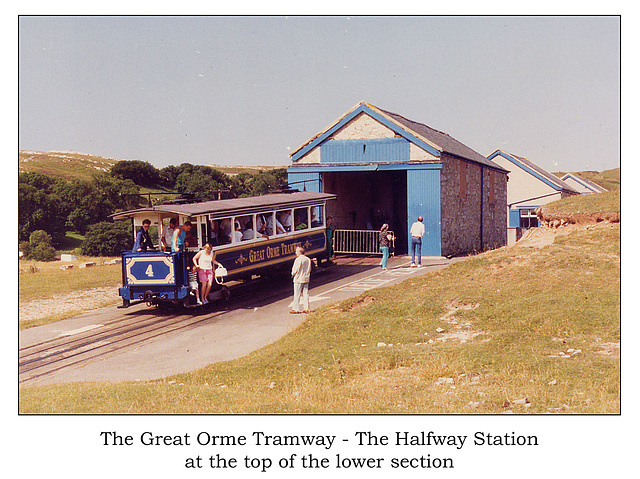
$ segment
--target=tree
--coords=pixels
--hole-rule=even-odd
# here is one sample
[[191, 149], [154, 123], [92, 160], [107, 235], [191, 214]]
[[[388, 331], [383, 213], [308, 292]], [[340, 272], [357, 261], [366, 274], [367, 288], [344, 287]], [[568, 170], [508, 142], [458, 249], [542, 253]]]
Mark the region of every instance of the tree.
[[116, 163], [111, 169], [111, 176], [118, 179], [125, 180], [129, 179], [138, 185], [142, 186], [153, 187], [157, 186], [160, 181], [160, 172], [152, 165], [150, 163], [138, 160], [123, 160]]
[[18, 206], [19, 212], [18, 235], [19, 241], [27, 241], [31, 233], [38, 230], [46, 231], [51, 236], [53, 245], [59, 243], [65, 235], [65, 226], [67, 214], [66, 210], [69, 204], [68, 198], [60, 197], [54, 193], [66, 182], [61, 179], [52, 178], [39, 173], [20, 173], [18, 180]]
[[85, 239], [81, 248], [83, 254], [93, 256], [119, 256], [123, 250], [130, 250], [133, 245], [133, 240], [131, 232], [131, 225], [128, 221], [108, 222], [104, 221], [88, 227]]

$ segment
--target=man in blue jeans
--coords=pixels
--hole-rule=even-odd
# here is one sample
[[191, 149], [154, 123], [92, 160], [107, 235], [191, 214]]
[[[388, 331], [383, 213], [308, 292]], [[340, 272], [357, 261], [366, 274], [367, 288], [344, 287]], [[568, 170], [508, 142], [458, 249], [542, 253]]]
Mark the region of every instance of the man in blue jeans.
[[411, 240], [411, 248], [412, 260], [411, 267], [416, 267], [415, 260], [417, 255], [418, 262], [417, 267], [421, 267], [421, 248], [422, 238], [425, 233], [425, 228], [423, 222], [423, 217], [419, 216], [417, 221], [413, 223], [410, 230]]

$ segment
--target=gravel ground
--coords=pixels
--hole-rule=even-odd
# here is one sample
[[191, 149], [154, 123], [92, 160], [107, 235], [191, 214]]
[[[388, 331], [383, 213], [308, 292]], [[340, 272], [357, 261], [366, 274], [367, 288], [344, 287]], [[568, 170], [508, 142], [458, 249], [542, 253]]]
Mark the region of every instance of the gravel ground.
[[19, 307], [19, 320], [22, 321], [38, 319], [54, 315], [72, 312], [83, 312], [113, 304], [120, 304], [120, 299], [116, 286], [106, 287], [94, 288], [67, 294], [61, 294], [53, 297], [40, 300], [34, 300], [26, 302], [20, 302]]

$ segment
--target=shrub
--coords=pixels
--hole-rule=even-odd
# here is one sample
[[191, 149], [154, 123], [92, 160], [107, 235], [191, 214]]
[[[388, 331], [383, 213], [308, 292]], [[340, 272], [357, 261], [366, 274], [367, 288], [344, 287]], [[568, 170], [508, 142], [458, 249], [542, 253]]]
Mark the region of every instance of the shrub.
[[121, 251], [131, 249], [133, 244], [133, 240], [130, 229], [131, 227], [129, 222], [102, 222], [89, 226], [82, 247], [82, 253], [89, 256], [116, 256], [120, 255]]
[[52, 261], [56, 260], [56, 252], [54, 248], [49, 244], [40, 243], [31, 250], [29, 258], [39, 261]]
[[51, 244], [53, 238], [48, 233], [42, 230], [36, 230], [29, 237], [29, 241], [20, 243], [20, 248], [25, 258], [40, 261], [52, 261], [56, 259], [56, 254], [55, 250]]

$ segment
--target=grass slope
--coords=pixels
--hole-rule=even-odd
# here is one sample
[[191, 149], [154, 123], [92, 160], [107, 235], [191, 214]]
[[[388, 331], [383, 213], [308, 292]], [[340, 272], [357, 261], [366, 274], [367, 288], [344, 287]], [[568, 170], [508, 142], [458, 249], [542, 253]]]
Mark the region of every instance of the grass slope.
[[386, 413], [453, 413], [496, 414], [501, 412], [607, 414], [620, 412], [620, 224], [599, 223], [590, 227], [571, 227], [555, 233], [555, 242], [543, 248], [518, 246], [490, 251], [459, 262], [442, 271], [411, 279], [397, 286], [372, 290], [352, 299], [316, 310], [300, 327], [282, 339], [241, 359], [211, 365], [195, 372], [155, 381], [60, 385], [20, 389], [20, 412], [27, 413]]
[[[593, 171], [589, 171], [573, 172], [573, 174], [579, 177], [593, 182], [610, 191], [619, 190], [621, 181], [621, 170], [618, 166], [618, 168], [607, 170], [601, 172]], [[566, 174], [566, 172], [558, 172], [553, 173], [560, 178]]]
[[90, 180], [95, 173], [109, 172], [111, 168], [119, 160], [92, 155], [72, 152], [49, 152], [27, 151], [19, 151], [19, 172], [35, 172], [44, 174], [50, 176], [63, 178], [68, 180], [75, 179]]

